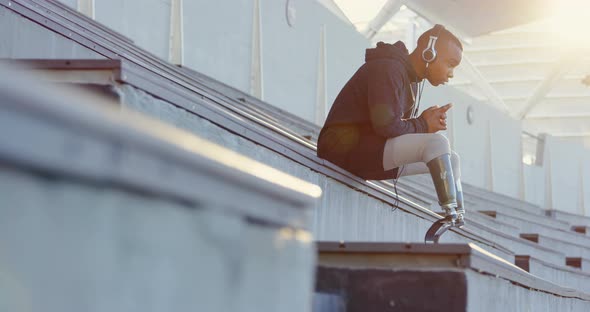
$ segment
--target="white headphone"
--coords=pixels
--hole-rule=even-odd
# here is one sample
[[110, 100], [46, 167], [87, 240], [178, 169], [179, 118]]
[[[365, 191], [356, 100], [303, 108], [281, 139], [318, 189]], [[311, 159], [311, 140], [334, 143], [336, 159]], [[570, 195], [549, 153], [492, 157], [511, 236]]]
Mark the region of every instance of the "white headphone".
[[427, 66], [436, 59], [437, 54], [435, 46], [441, 31], [445, 27], [439, 24], [436, 24], [433, 28], [433, 30], [436, 30], [436, 35], [432, 35], [429, 37], [429, 41], [426, 48], [422, 51], [422, 59], [425, 61]]

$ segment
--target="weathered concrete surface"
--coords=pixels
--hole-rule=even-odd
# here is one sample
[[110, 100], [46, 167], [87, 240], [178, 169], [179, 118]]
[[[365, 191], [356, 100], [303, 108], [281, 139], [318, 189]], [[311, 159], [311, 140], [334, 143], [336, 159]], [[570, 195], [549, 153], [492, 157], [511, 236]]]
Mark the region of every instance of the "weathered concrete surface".
[[531, 258], [529, 261], [529, 272], [534, 275], [553, 282], [561, 286], [572, 288], [586, 293], [590, 293], [590, 273], [581, 271], [579, 269], [575, 269], [568, 266], [561, 267], [557, 267], [539, 259]]
[[0, 171], [0, 286], [0, 307], [2, 311], [189, 311], [306, 311], [310, 297], [314, 260], [312, 244], [298, 238], [295, 230], [259, 226], [249, 223], [239, 215], [231, 215], [202, 207], [193, 207], [161, 198], [132, 193], [107, 187], [98, 187], [52, 177], [46, 177], [2, 167]]
[[586, 246], [590, 246], [590, 237], [586, 236], [586, 235], [569, 230], [557, 229], [550, 227], [543, 223], [533, 221], [523, 218], [511, 216], [502, 212], [495, 212], [495, 219], [497, 221], [515, 226], [519, 229], [519, 233], [528, 233], [539, 234], [558, 239]]
[[590, 303], [585, 300], [560, 297], [544, 292], [534, 291], [514, 284], [509, 281], [491, 276], [478, 273], [474, 271], [466, 271], [465, 273], [469, 287], [468, 291], [467, 310], [471, 312], [530, 311], [541, 312], [564, 311], [588, 311], [590, 308]]
[[[309, 210], [320, 195], [319, 188], [181, 131], [153, 121], [112, 111], [111, 107], [85, 105], [87, 101], [104, 103], [90, 95], [69, 90], [62, 93], [25, 79], [3, 68], [9, 75], [0, 77], [0, 306], [2, 311], [218, 311], [310, 311], [312, 297], [315, 251], [310, 231], [311, 221]], [[247, 164], [250, 168], [240, 168], [236, 164]]]

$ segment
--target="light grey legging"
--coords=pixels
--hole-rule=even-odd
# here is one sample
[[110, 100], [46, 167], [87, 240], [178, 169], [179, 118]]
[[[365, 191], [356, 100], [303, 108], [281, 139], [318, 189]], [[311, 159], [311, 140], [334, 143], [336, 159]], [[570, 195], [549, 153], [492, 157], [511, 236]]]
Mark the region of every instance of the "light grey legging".
[[383, 166], [386, 171], [394, 168], [399, 167], [398, 177], [420, 174], [429, 173], [429, 170], [426, 164], [433, 159], [445, 154], [451, 154], [452, 169], [455, 181], [460, 180], [461, 175], [460, 166], [460, 159], [458, 154], [451, 150], [448, 139], [444, 135], [436, 133], [421, 133], [417, 134], [407, 134], [396, 137], [387, 140], [384, 149]]

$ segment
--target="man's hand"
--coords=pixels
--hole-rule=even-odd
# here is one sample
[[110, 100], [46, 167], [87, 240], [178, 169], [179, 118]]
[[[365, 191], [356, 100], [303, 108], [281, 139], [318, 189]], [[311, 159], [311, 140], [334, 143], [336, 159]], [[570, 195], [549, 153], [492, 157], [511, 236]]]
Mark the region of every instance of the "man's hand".
[[451, 102], [441, 107], [437, 105], [430, 107], [422, 112], [423, 113], [419, 116], [425, 120], [428, 126], [428, 133], [433, 133], [437, 132], [441, 130], [446, 130], [447, 128], [446, 120], [447, 116], [446, 113], [452, 106]]

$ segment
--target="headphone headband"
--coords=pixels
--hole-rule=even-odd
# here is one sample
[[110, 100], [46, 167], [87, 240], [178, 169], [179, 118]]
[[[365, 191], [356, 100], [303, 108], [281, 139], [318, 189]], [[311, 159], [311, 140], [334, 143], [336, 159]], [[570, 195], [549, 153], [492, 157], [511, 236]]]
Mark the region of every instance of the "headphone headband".
[[439, 36], [441, 32], [444, 28], [441, 24], [437, 24], [432, 28], [432, 32], [435, 32], [435, 35], [430, 35], [429, 40], [427, 46], [422, 52], [422, 57], [423, 59], [427, 64], [433, 62], [436, 58], [437, 54], [435, 46]]

